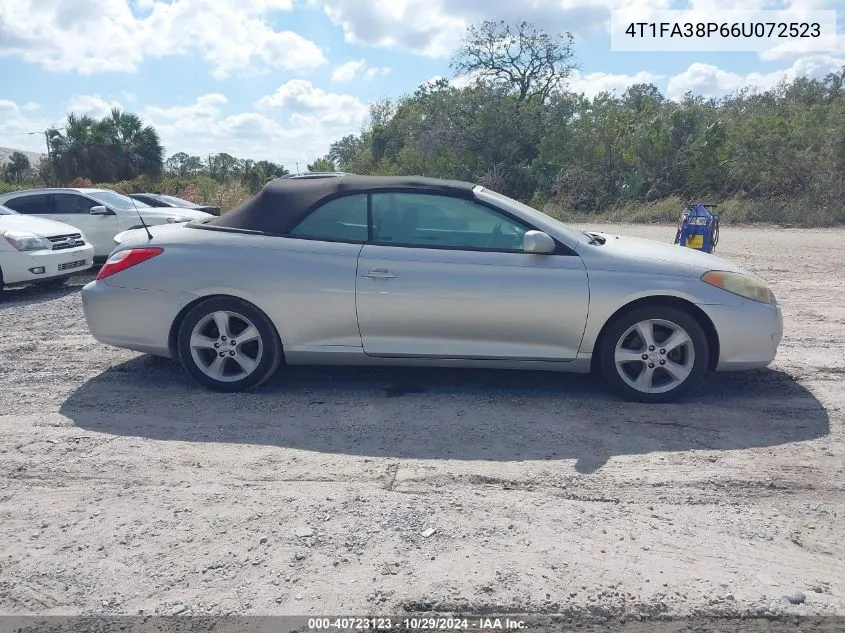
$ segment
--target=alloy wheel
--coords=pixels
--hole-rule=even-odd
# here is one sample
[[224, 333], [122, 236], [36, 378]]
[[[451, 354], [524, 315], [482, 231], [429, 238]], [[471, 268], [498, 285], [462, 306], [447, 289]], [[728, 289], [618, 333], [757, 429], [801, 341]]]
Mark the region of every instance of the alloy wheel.
[[676, 323], [661, 319], [647, 319], [636, 323], [627, 329], [618, 339], [614, 352], [614, 361], [616, 370], [620, 378], [629, 386], [639, 392], [652, 394], [665, 393], [677, 388], [687, 380], [693, 370], [695, 361], [695, 348], [692, 339], [687, 331]]
[[246, 317], [234, 311], [215, 311], [200, 319], [191, 331], [190, 346], [191, 355], [196, 365], [205, 375], [214, 380], [224, 382], [233, 382], [244, 379], [254, 373], [262, 359], [264, 347], [261, 335], [257, 327]]

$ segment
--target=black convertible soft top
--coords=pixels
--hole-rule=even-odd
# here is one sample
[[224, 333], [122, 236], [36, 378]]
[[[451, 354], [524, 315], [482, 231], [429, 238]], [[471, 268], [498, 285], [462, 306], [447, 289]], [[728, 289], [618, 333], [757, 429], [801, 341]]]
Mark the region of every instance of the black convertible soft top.
[[343, 175], [314, 178], [282, 178], [271, 181], [261, 191], [248, 201], [224, 214], [209, 221], [204, 225], [240, 229], [272, 234], [286, 234], [292, 229], [313, 209], [332, 198], [344, 195], [382, 191], [400, 191], [446, 195], [472, 199], [475, 185], [467, 182], [418, 177], [398, 177]]

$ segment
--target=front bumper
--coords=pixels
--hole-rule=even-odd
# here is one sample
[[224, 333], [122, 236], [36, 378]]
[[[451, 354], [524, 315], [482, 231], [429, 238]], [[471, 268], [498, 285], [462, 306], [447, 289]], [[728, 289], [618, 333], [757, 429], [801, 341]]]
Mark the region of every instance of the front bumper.
[[748, 300], [736, 305], [698, 305], [710, 318], [714, 325], [719, 339], [719, 358], [715, 371], [728, 371], [752, 369], [766, 367], [774, 360], [783, 334], [783, 319], [779, 304], [765, 304]]
[[106, 280], [94, 280], [82, 288], [82, 299], [85, 318], [90, 332], [98, 341], [114, 346], [159, 356], [170, 357], [169, 338], [171, 328], [176, 318], [184, 307], [197, 297], [187, 293], [125, 288], [109, 285]]
[[48, 250], [25, 252], [12, 252], [4, 251], [0, 256], [0, 267], [2, 265], [3, 281], [6, 285], [25, 283], [30, 283], [79, 273], [88, 269], [93, 265], [94, 249], [92, 245], [88, 244], [83, 246], [56, 251]]

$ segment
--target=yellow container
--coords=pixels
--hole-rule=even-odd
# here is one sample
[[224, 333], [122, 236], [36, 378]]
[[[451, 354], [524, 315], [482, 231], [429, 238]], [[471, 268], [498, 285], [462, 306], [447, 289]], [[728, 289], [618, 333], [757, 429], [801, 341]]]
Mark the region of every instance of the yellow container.
[[689, 248], [699, 249], [703, 249], [703, 244], [704, 236], [699, 234], [700, 235], [692, 235], [688, 236], [685, 246]]

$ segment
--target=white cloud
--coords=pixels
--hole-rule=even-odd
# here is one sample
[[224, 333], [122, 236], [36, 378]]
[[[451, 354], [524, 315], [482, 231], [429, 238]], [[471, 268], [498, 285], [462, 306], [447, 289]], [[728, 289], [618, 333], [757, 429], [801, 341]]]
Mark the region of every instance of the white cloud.
[[575, 72], [569, 82], [568, 90], [577, 93], [582, 93], [589, 98], [593, 97], [603, 92], [620, 93], [632, 85], [640, 83], [650, 83], [655, 84], [666, 76], [644, 71], [631, 75], [596, 72], [583, 75], [579, 72]]
[[32, 111], [37, 104], [29, 103], [22, 105], [8, 99], [0, 99], [0, 147], [30, 151], [41, 153], [45, 152], [46, 144], [43, 132], [55, 122], [43, 117], [32, 117], [27, 113]]
[[789, 81], [799, 77], [822, 78], [829, 73], [838, 71], [845, 63], [845, 59], [828, 55], [818, 55], [801, 58], [795, 61], [792, 66], [767, 73], [752, 72], [746, 75], [742, 75], [722, 69], [710, 64], [694, 63], [685, 71], [670, 78], [667, 85], [666, 96], [671, 99], [681, 99], [687, 91], [706, 97], [718, 97], [745, 88], [750, 88], [762, 91], [768, 90], [784, 80]]
[[272, 95], [264, 98], [265, 107], [286, 109], [279, 117], [274, 111], [225, 113], [229, 101], [223, 94], [213, 93], [200, 96], [192, 104], [167, 107], [149, 107], [140, 112], [145, 121], [154, 125], [159, 132], [168, 155], [181, 151], [202, 156], [214, 153], [225, 152], [242, 158], [267, 159], [292, 165], [296, 160], [302, 164], [326, 153], [331, 143], [344, 134], [358, 131], [366, 111], [366, 106], [353, 97], [324, 92], [303, 81], [306, 86], [283, 86]]
[[101, 118], [109, 114], [113, 108], [124, 109], [121, 103], [114, 100], [108, 101], [96, 94], [94, 95], [74, 95], [67, 102], [66, 109], [68, 113], [73, 113], [77, 115], [88, 115], [97, 118]]
[[606, 28], [609, 21], [609, 9], [623, 9], [633, 11], [639, 21], [646, 19], [650, 10], [671, 8], [672, 0], [530, 0], [521, 3], [510, 0], [370, 0], [366, 2], [352, 2], [348, 0], [307, 0], [309, 5], [321, 8], [331, 21], [342, 28], [347, 42], [403, 50], [431, 57], [448, 57], [459, 44], [468, 26], [486, 19], [503, 19], [514, 24], [527, 20], [550, 32], [572, 31], [576, 35], [595, 32]]
[[184, 54], [190, 52], [197, 52], [211, 65], [213, 75], [221, 79], [235, 72], [254, 72], [272, 69], [303, 71], [327, 63], [322, 50], [313, 42], [290, 30], [275, 30], [268, 19], [272, 12], [292, 10], [292, 0], [147, 0], [136, 5], [144, 14], [139, 16], [132, 13], [129, 0], [18, 0], [0, 3], [0, 56], [17, 56], [51, 71], [77, 72], [82, 75], [111, 71], [134, 72], [145, 58]]
[[388, 75], [392, 69], [385, 67], [368, 67], [364, 58], [358, 60], [350, 60], [336, 67], [332, 74], [332, 81], [339, 83], [349, 83], [356, 79], [373, 80], [375, 77]]
[[359, 127], [367, 116], [368, 108], [360, 99], [351, 95], [328, 92], [304, 80], [297, 79], [288, 81], [271, 94], [263, 97], [256, 102], [258, 108], [279, 108], [292, 112], [292, 120], [301, 125], [315, 124], [351, 128]]

